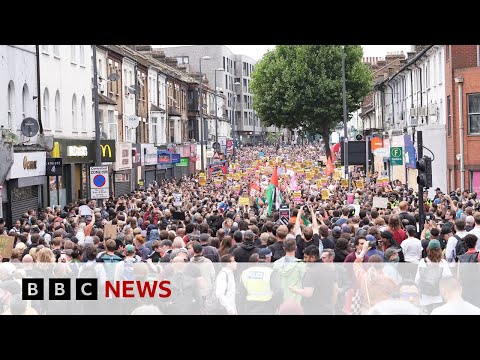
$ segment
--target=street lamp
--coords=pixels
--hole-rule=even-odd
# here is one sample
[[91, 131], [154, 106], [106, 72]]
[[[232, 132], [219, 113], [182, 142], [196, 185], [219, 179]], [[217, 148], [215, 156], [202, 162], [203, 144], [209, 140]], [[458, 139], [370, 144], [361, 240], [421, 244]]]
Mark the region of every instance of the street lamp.
[[199, 59], [200, 81], [200, 123], [201, 129], [200, 133], [201, 139], [201, 168], [203, 173], [205, 171], [204, 150], [203, 146], [204, 140], [204, 134], [203, 113], [203, 85], [202, 64], [202, 60], [209, 60], [212, 58], [208, 56], [205, 56]]
[[214, 70], [215, 76], [214, 75], [215, 81], [215, 123], [215, 141], [218, 142], [218, 117], [217, 98], [217, 71], [225, 71], [225, 69], [223, 68], [219, 68]]
[[241, 85], [240, 82], [235, 82], [234, 85], [234, 93], [233, 112], [234, 110], [233, 117], [232, 131], [233, 147], [233, 160], [235, 163], [236, 159], [236, 150], [235, 137], [235, 133], [236, 113], [236, 99], [237, 95], [236, 88], [238, 85]]
[[[344, 158], [345, 174], [348, 179], [348, 192], [350, 192], [350, 188], [351, 182], [348, 169], [348, 138], [347, 131], [348, 133], [347, 124], [347, 114], [346, 95], [346, 91], [345, 68], [345, 56], [344, 45], [342, 45], [342, 81], [343, 103], [343, 111], [344, 133]], [[324, 140], [328, 142], [328, 139]]]

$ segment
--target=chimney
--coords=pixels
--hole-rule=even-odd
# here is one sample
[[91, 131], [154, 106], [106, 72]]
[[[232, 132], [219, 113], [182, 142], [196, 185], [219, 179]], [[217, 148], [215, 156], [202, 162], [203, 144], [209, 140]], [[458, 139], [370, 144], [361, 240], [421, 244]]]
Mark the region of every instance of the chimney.
[[136, 45], [136, 50], [140, 52], [148, 52], [153, 50], [152, 46], [150, 45]]
[[418, 52], [416, 53], [420, 52], [429, 46], [430, 45], [414, 45], [415, 52]]
[[416, 54], [415, 52], [407, 52], [407, 60], [410, 61]]

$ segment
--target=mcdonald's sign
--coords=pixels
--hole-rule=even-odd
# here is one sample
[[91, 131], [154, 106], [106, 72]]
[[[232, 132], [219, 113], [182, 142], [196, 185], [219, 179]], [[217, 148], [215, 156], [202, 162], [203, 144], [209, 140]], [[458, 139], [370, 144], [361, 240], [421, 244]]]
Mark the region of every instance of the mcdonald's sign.
[[101, 147], [100, 152], [101, 150], [101, 161], [104, 162], [114, 162], [116, 161], [116, 157], [115, 140], [101, 140], [100, 147]]

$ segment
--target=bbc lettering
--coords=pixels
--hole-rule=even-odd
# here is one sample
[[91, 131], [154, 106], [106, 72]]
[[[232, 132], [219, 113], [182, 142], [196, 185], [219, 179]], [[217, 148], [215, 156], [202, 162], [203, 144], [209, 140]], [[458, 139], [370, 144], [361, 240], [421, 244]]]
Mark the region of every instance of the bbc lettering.
[[[75, 288], [76, 300], [98, 300], [98, 279], [83, 278], [85, 279], [75, 279]], [[71, 300], [71, 279], [56, 279], [48, 279], [48, 300]], [[34, 278], [30, 279], [22, 279], [22, 300], [44, 300], [45, 290], [43, 278]]]

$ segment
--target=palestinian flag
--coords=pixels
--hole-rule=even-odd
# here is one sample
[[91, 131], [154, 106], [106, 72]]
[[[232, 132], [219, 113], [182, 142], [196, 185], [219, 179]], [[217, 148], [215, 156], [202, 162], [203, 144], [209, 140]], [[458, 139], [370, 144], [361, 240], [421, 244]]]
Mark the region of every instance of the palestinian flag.
[[266, 190], [266, 200], [268, 204], [268, 207], [267, 216], [270, 216], [274, 205], [276, 209], [279, 209], [280, 204], [283, 203], [283, 199], [279, 188], [277, 168], [276, 167], [273, 173], [269, 184]]

